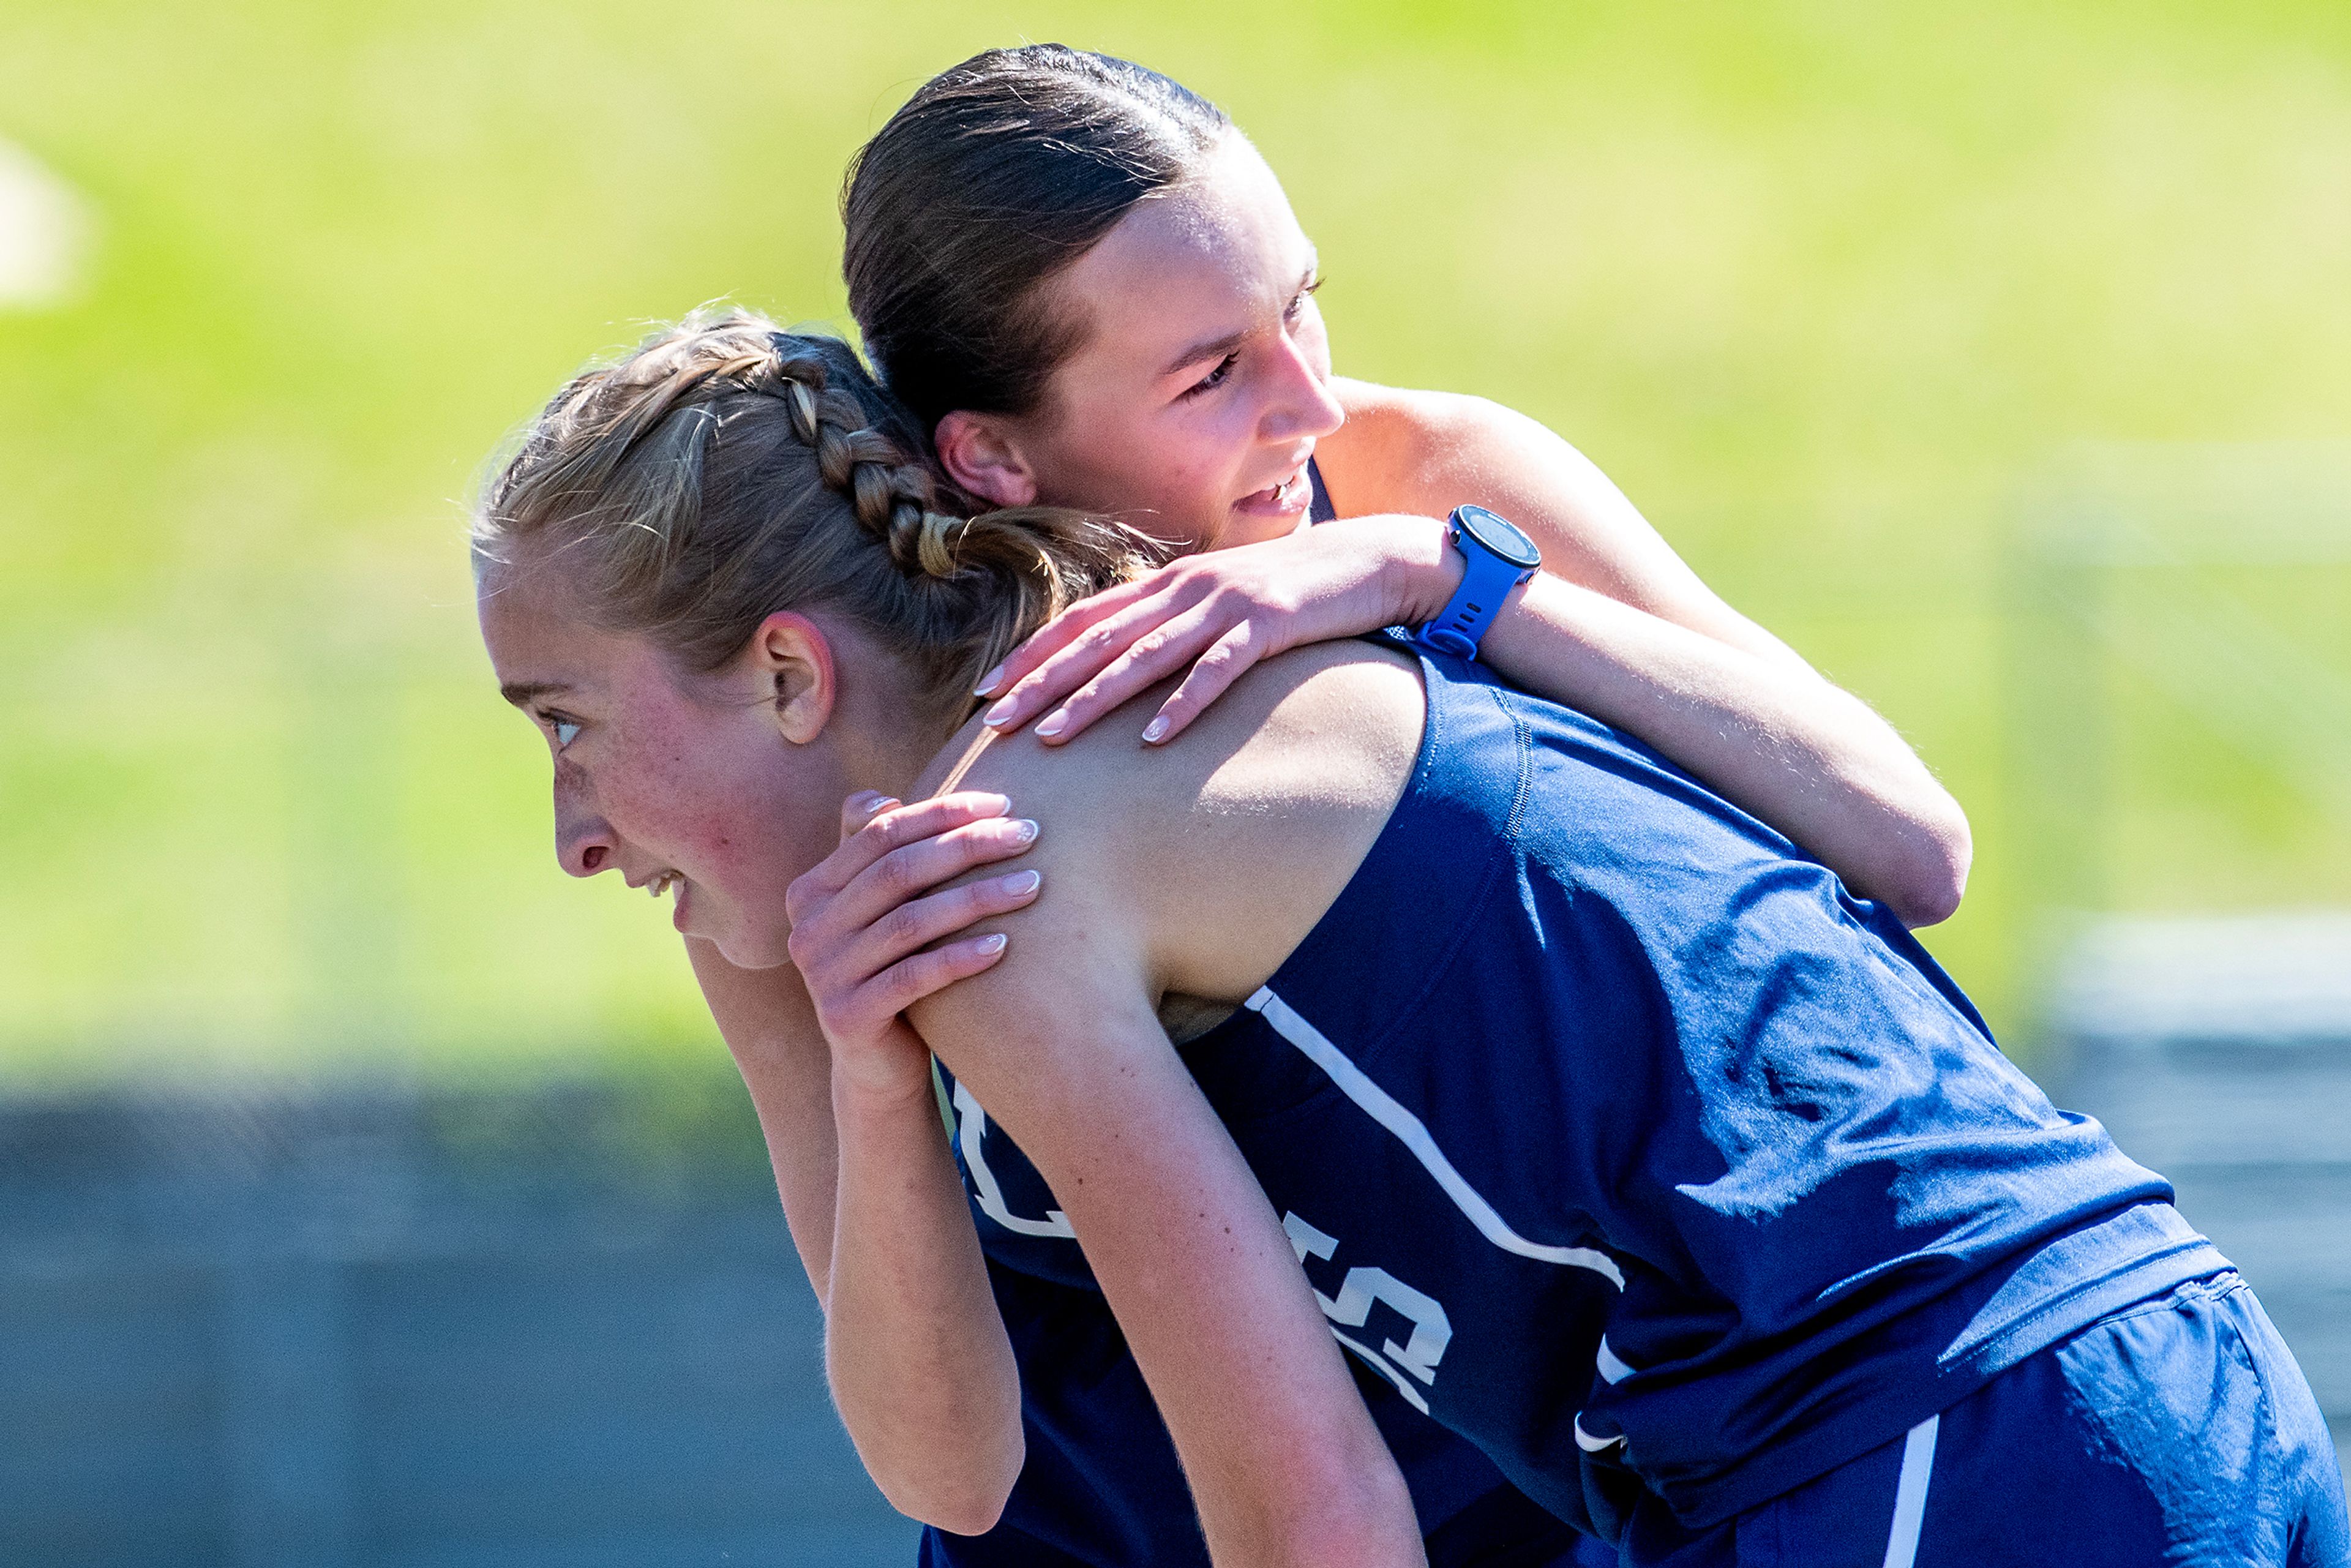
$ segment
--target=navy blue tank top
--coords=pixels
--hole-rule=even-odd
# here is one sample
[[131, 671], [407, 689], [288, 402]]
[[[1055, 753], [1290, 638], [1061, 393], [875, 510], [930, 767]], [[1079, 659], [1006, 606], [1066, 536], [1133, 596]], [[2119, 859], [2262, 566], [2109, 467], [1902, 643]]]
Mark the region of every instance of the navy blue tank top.
[[[1420, 758], [1393, 816], [1338, 901], [1247, 1007], [1183, 1052], [1276, 1207], [1339, 1339], [1410, 1405], [1477, 1444], [1516, 1485], [1562, 1517], [1589, 1520], [1586, 1480], [1626, 1474], [1698, 1526], [1725, 1519], [1877, 1446], [2104, 1313], [2228, 1264], [2170, 1208], [2168, 1184], [2124, 1157], [2093, 1119], [2058, 1111], [1994, 1046], [1974, 1009], [1896, 920], [1641, 745], [1579, 714], [1503, 687], [1473, 664], [1422, 654], [1428, 707]], [[959, 1145], [987, 1253], [1004, 1269], [1078, 1283], [1084, 1267], [1039, 1176], [963, 1091]]]
[[[1340, 1340], [1406, 1405], [1477, 1444], [1518, 1487], [1562, 1517], [1590, 1521], [1586, 1480], [1628, 1474], [1695, 1525], [1722, 1520], [1877, 1446], [2104, 1313], [2228, 1265], [2170, 1207], [2168, 1183], [2121, 1155], [2095, 1120], [2059, 1111], [1997, 1051], [1973, 1008], [1896, 919], [1635, 741], [1448, 658], [1421, 656], [1428, 705], [1420, 758], [1395, 812], [1341, 897], [1247, 1007], [1183, 1052], [1276, 1207]], [[999, 1271], [1077, 1291], [1092, 1282], [1040, 1177], [960, 1089], [958, 1146], [987, 1252]], [[1023, 1388], [1061, 1384], [1057, 1344], [1030, 1341]]]
[[[920, 1561], [928, 1568], [1205, 1568], [1208, 1561], [1177, 1457], [1121, 1332], [1037, 1175], [965, 1091], [955, 1089], [956, 1152], [987, 1250], [991, 1287], [1021, 1370], [1026, 1462], [999, 1525], [977, 1538], [926, 1531]], [[1512, 1488], [1478, 1447], [1437, 1423], [1360, 1364], [1357, 1385], [1412, 1491], [1432, 1568], [1561, 1568], [1616, 1560]], [[1337, 515], [1317, 465], [1309, 459], [1311, 522], [1331, 522]], [[1010, 1200], [993, 1170], [1000, 1158], [1014, 1188]]]
[[1311, 456], [1306, 466], [1311, 487], [1309, 521], [1314, 525], [1335, 520], [1337, 516], [1334, 504], [1324, 483], [1316, 460]]

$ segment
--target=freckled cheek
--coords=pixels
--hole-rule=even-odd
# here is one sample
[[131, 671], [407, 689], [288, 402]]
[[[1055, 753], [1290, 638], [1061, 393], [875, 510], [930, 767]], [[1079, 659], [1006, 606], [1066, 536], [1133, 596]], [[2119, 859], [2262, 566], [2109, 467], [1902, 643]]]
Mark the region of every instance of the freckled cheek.
[[809, 824], [797, 820], [787, 803], [762, 790], [759, 779], [746, 779], [674, 805], [672, 825], [681, 858], [691, 856], [694, 864], [681, 868], [737, 881], [737, 895], [756, 899], [765, 888], [780, 896], [783, 885], [831, 851], [834, 833], [830, 827], [821, 846], [810, 852], [814, 839]]

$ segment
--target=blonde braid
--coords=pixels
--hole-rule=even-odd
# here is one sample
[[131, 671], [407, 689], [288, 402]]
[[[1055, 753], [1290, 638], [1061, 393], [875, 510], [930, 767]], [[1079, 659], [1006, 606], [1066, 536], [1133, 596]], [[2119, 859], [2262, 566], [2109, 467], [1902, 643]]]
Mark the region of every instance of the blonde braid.
[[883, 543], [901, 571], [942, 579], [953, 577], [961, 568], [955, 547], [968, 526], [967, 520], [935, 511], [935, 489], [928, 466], [908, 457], [888, 435], [868, 424], [865, 408], [854, 395], [829, 386], [829, 370], [824, 361], [797, 347], [792, 339], [778, 333], [772, 340], [776, 358], [766, 372], [772, 384], [760, 387], [782, 398], [789, 410], [794, 433], [815, 452], [823, 482], [849, 500], [857, 521]]
[[1110, 519], [1052, 507], [983, 510], [925, 466], [923, 434], [840, 340], [783, 333], [767, 318], [737, 313], [697, 316], [655, 335], [622, 361], [583, 372], [556, 394], [486, 486], [473, 532], [477, 567], [486, 577], [558, 560], [601, 626], [648, 635], [691, 672], [717, 671], [738, 654], [767, 615], [817, 605], [840, 612], [881, 639], [946, 717], [967, 707], [973, 681], [1022, 638], [1071, 602], [1165, 559], [1168, 548]]

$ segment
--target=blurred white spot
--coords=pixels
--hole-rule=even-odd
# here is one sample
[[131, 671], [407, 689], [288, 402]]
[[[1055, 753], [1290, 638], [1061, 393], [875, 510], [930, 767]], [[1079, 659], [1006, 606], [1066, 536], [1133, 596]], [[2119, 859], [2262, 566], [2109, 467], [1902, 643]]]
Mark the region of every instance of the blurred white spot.
[[73, 297], [79, 281], [90, 225], [81, 199], [40, 163], [15, 145], [0, 140], [0, 308], [38, 308], [62, 304]]

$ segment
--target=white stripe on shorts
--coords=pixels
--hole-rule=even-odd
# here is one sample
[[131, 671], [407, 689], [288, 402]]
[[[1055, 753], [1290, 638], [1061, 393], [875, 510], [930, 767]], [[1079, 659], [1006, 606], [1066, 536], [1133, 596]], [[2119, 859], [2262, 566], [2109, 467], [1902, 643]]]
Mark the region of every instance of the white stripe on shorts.
[[1884, 1568], [1913, 1568], [1919, 1540], [1939, 1424], [1939, 1414], [1912, 1427], [1907, 1436]]

